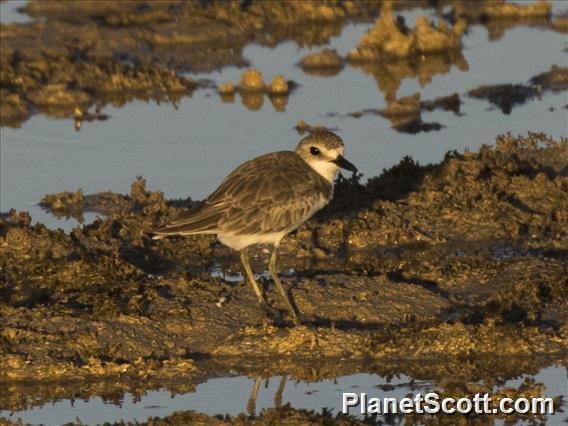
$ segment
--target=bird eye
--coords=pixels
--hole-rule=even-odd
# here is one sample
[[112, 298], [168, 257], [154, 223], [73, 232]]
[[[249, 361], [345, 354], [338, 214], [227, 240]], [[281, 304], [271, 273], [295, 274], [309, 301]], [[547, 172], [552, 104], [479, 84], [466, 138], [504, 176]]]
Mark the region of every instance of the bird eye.
[[317, 148], [312, 146], [310, 149], [310, 153], [315, 156], [316, 156], [320, 154], [320, 150]]

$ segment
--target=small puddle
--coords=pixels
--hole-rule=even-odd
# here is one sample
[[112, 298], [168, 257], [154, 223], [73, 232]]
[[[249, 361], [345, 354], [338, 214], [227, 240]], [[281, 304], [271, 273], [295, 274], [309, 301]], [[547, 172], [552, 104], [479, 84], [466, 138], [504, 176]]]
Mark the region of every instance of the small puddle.
[[[182, 394], [173, 394], [166, 390], [145, 391], [140, 397], [127, 392], [118, 400], [110, 401], [99, 396], [82, 399], [62, 399], [24, 410], [12, 412], [5, 410], [0, 411], [0, 417], [13, 421], [19, 420], [26, 423], [52, 425], [74, 422], [85, 424], [99, 424], [107, 422], [142, 422], [151, 417], [165, 417], [176, 411], [192, 411], [204, 413], [211, 416], [218, 415], [258, 414], [263, 410], [288, 404], [297, 409], [308, 409], [320, 412], [325, 409], [337, 413], [341, 412], [342, 392], [366, 393], [370, 396], [382, 398], [389, 397], [400, 399], [410, 394], [425, 393], [435, 390], [436, 386], [429, 381], [415, 380], [403, 374], [392, 377], [384, 377], [374, 374], [355, 374], [316, 382], [295, 381], [285, 376], [276, 376], [268, 378], [250, 378], [244, 376], [213, 378], [197, 386], [194, 392]], [[546, 385], [542, 396], [566, 397], [568, 393], [568, 381], [566, 367], [550, 366], [541, 370], [533, 376], [526, 375], [506, 381], [494, 387], [494, 392], [507, 387], [518, 388], [529, 377]], [[559, 411], [547, 418], [548, 424], [559, 424], [567, 415]], [[360, 416], [359, 411], [351, 409], [350, 414]]]

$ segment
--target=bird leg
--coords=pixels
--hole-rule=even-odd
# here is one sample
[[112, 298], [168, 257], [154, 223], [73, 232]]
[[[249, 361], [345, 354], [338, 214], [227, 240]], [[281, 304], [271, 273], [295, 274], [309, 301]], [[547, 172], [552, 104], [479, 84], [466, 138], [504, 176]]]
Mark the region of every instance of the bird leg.
[[287, 295], [278, 276], [276, 268], [277, 254], [277, 247], [275, 246], [270, 258], [269, 265], [269, 271], [284, 302], [289, 312], [292, 316], [295, 324], [299, 326], [300, 322], [298, 316]]
[[281, 378], [277, 391], [275, 395], [274, 402], [276, 410], [281, 410], [282, 404], [283, 392], [286, 384], [287, 378], [288, 377], [285, 375], [281, 377]]
[[260, 385], [261, 381], [261, 377], [256, 377], [253, 386], [247, 405], [247, 412], [249, 416], [253, 416], [255, 415], [256, 407], [256, 400]]
[[247, 277], [252, 286], [257, 297], [260, 305], [269, 315], [275, 315], [275, 311], [268, 304], [265, 300], [263, 296], [259, 286], [254, 277], [254, 274], [250, 265], [248, 255], [246, 249], [240, 250], [240, 259], [244, 269]]

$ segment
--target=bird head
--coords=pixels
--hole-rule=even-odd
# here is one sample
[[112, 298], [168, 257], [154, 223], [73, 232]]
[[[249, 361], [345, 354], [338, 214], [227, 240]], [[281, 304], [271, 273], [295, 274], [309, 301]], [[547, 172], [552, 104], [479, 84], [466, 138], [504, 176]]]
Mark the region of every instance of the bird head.
[[313, 169], [327, 180], [332, 183], [339, 169], [342, 168], [353, 172], [357, 172], [357, 168], [343, 157], [344, 149], [344, 145], [342, 139], [335, 134], [327, 130], [316, 128], [307, 136], [301, 140], [295, 150], [298, 155], [310, 165]]

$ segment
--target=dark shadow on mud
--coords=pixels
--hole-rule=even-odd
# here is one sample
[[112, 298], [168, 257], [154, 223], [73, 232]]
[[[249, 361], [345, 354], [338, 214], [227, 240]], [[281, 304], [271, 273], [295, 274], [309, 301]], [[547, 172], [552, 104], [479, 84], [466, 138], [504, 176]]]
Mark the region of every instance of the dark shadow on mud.
[[387, 277], [394, 282], [405, 284], [413, 284], [421, 286], [427, 290], [440, 295], [448, 299], [449, 293], [440, 288], [438, 284], [434, 281], [417, 278], [408, 278], [404, 276], [404, 272], [401, 268], [387, 273]]
[[[334, 199], [319, 215], [326, 218], [333, 218], [340, 217], [345, 213], [355, 216], [358, 211], [367, 209], [379, 200], [386, 200], [395, 202], [407, 198], [410, 193], [419, 191], [423, 180], [426, 175], [435, 173], [441, 169], [442, 165], [421, 165], [410, 157], [406, 155], [399, 164], [384, 170], [380, 176], [368, 179], [367, 184], [363, 186], [361, 182], [363, 175], [354, 175], [350, 178], [346, 178], [340, 173], [334, 188]], [[445, 161], [459, 154], [454, 152], [446, 155]]]

